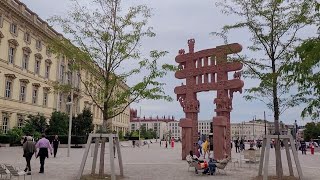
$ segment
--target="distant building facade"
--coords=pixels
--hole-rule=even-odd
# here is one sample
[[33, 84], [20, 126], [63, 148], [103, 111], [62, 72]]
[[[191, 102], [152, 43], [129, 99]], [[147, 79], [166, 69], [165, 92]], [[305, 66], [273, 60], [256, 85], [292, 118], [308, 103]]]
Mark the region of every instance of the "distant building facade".
[[170, 116], [166, 117], [164, 116], [160, 118], [158, 116], [154, 118], [152, 117], [147, 118], [145, 117], [138, 117], [136, 109], [130, 109], [130, 131], [132, 131], [139, 130], [142, 126], [146, 128], [147, 129], [152, 129], [157, 132], [157, 137], [162, 138], [160, 139], [171, 137], [179, 137], [179, 132], [181, 135], [181, 129], [177, 128], [178, 126], [179, 121], [175, 121], [175, 120], [173, 116], [169, 117]]
[[[231, 134], [232, 140], [234, 140], [238, 138], [240, 139], [251, 140], [256, 139], [254, 140], [261, 139], [262, 139], [265, 134], [269, 135], [270, 134], [274, 134], [275, 132], [274, 126], [274, 122], [267, 121], [261, 120], [254, 120], [256, 121], [252, 121], [237, 123], [231, 123]], [[285, 125], [284, 123], [280, 122], [280, 134], [284, 135], [290, 133], [290, 130], [288, 130], [290, 126]]]

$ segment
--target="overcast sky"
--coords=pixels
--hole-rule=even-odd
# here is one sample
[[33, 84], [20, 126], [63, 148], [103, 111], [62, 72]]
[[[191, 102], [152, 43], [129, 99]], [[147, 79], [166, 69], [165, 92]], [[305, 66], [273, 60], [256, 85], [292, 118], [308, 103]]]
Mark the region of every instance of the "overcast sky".
[[[153, 16], [150, 22], [150, 26], [153, 26], [157, 36], [154, 38], [143, 41], [142, 51], [147, 55], [150, 49], [167, 50], [170, 53], [164, 58], [160, 60], [164, 63], [175, 64], [174, 58], [178, 53], [178, 49], [188, 49], [187, 41], [190, 37], [196, 39], [195, 51], [214, 47], [223, 44], [223, 40], [209, 34], [215, 31], [220, 31], [223, 25], [234, 23], [237, 17], [226, 16], [220, 12], [219, 7], [215, 7], [216, 0], [131, 0], [123, 0], [126, 6], [133, 3], [145, 4], [152, 8]], [[243, 94], [235, 93], [233, 101], [233, 110], [231, 114], [231, 122], [239, 122], [251, 120], [255, 115], [259, 118], [263, 118], [263, 112], [266, 111], [267, 120], [273, 119], [272, 112], [265, 107], [263, 103], [255, 101], [253, 102], [244, 101]], [[131, 107], [139, 109], [141, 106], [141, 115], [146, 117], [153, 116], [173, 116], [178, 120], [184, 117], [182, 109], [177, 101], [170, 102], [158, 101], [144, 101], [137, 104], [133, 104]], [[68, 0], [21, 0], [33, 11], [37, 13], [41, 18], [45, 20], [54, 15], [65, 15], [69, 5]], [[213, 100], [216, 95], [216, 92], [207, 92], [205, 93], [198, 93], [198, 99], [200, 102], [200, 107], [199, 120], [211, 120], [215, 114]], [[289, 109], [285, 113], [281, 115], [280, 119], [287, 124], [292, 124], [296, 118], [299, 124], [305, 124], [309, 119], [301, 120], [300, 115], [303, 106]], [[250, 55], [250, 53], [246, 48], [250, 38], [250, 35], [246, 30], [233, 32], [229, 36], [229, 41], [240, 43], [245, 49], [240, 53]], [[167, 84], [165, 88], [167, 94], [172, 96], [176, 101], [176, 96], [173, 92], [174, 87], [182, 83], [174, 78], [174, 74], [169, 74], [165, 80]], [[252, 87], [258, 83], [250, 79], [244, 79], [246, 88]]]

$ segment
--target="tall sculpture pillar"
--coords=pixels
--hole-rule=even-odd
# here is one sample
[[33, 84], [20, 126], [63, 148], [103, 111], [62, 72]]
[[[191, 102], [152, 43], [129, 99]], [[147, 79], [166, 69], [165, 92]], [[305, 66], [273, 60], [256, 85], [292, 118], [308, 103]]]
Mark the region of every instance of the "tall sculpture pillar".
[[239, 62], [236, 61], [232, 62], [227, 62], [227, 55], [240, 52], [242, 49], [241, 45], [237, 44], [230, 44], [200, 51], [194, 53], [194, 48], [195, 40], [193, 39], [188, 40], [189, 52], [185, 54], [185, 50], [183, 49], [179, 50], [179, 54], [175, 59], [178, 64], [179, 62], [179, 70], [175, 73], [175, 77], [179, 79], [185, 79], [186, 84], [184, 86], [183, 82], [180, 86], [175, 87], [174, 91], [181, 106], [185, 114], [185, 119], [181, 119], [180, 124], [182, 128], [182, 159], [185, 159], [190, 150], [197, 151], [197, 142], [199, 137], [198, 132], [198, 116], [200, 104], [197, 98], [197, 93], [200, 92], [215, 90], [217, 91], [217, 98], [213, 99], [216, 106], [217, 117], [213, 119], [214, 131], [214, 148], [215, 158], [219, 157], [223, 157], [224, 153], [230, 154], [230, 113], [232, 109], [232, 101], [233, 93], [237, 91], [241, 92], [244, 84], [240, 79], [241, 72], [235, 72], [234, 79], [228, 81], [228, 72], [233, 71], [241, 70], [243, 65]]

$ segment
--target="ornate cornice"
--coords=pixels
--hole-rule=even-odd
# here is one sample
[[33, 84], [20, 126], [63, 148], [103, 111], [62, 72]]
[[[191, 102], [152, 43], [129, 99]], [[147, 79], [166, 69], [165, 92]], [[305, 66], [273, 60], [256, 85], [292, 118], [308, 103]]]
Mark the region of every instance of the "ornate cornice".
[[51, 87], [43, 87], [44, 90], [49, 91], [51, 90]]
[[35, 56], [35, 57], [41, 59], [39, 60], [43, 59], [43, 57], [40, 53], [36, 53]]
[[5, 74], [6, 79], [7, 78], [14, 79], [16, 78], [15, 74]]
[[27, 79], [20, 79], [19, 81], [23, 83], [29, 84], [27, 83], [31, 82]]
[[19, 44], [17, 40], [15, 39], [10, 39], [9, 38], [8, 43], [16, 47], [20, 45]]
[[32, 83], [32, 86], [37, 87], [41, 87], [40, 83]]
[[45, 62], [49, 64], [52, 64], [52, 61], [50, 59], [46, 59]]
[[22, 51], [28, 54], [31, 54], [32, 53], [32, 49], [31, 51], [30, 47], [26, 47], [28, 46], [21, 48], [24, 50]]

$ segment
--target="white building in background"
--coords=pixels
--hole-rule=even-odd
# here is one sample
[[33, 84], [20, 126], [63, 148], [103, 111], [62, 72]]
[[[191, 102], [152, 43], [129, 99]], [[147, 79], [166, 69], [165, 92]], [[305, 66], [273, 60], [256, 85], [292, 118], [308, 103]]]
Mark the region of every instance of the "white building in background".
[[202, 135], [209, 135], [210, 131], [210, 123], [213, 121], [211, 120], [199, 120], [198, 123], [198, 132]]
[[183, 138], [181, 137], [182, 135], [182, 129], [179, 125], [179, 121], [171, 121], [173, 122], [168, 122], [168, 130], [169, 136], [170, 136], [176, 139]]

